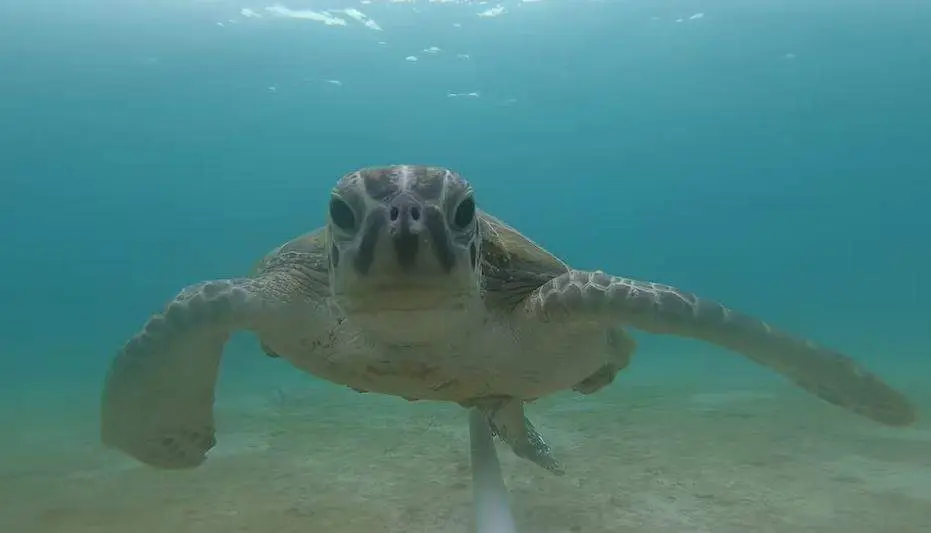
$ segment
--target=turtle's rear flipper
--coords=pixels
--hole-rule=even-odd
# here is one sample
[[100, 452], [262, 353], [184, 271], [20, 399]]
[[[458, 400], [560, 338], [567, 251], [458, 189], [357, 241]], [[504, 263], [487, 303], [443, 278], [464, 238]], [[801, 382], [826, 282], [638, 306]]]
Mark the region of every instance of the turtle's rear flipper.
[[493, 436], [497, 437], [510, 446], [516, 455], [532, 462], [558, 475], [565, 473], [562, 467], [552, 454], [551, 450], [542, 437], [525, 415], [522, 401], [514, 398], [490, 398], [477, 401], [469, 406], [479, 409], [486, 416]]
[[216, 444], [213, 413], [214, 391], [223, 347], [233, 330], [252, 326], [263, 313], [260, 292], [252, 280], [235, 279], [202, 283], [183, 290], [165, 308], [163, 313], [152, 315], [142, 330], [121, 349], [111, 364], [104, 386], [101, 407], [101, 438], [106, 445], [112, 446], [151, 466], [168, 469], [193, 468], [206, 460], [206, 453]]
[[621, 328], [616, 327], [606, 330], [606, 343], [608, 355], [608, 362], [591, 375], [573, 387], [576, 392], [587, 395], [597, 392], [612, 383], [619, 372], [627, 367], [636, 348], [636, 341]]

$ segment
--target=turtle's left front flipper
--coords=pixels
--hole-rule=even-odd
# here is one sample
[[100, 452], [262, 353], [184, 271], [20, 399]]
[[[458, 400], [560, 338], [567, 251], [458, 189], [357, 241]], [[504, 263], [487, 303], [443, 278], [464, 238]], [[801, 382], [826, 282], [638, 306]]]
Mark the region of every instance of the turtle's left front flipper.
[[786, 376], [797, 385], [829, 402], [886, 425], [903, 426], [913, 423], [917, 416], [915, 408], [906, 397], [845, 355], [778, 330], [760, 320], [670, 286], [611, 276], [602, 272], [570, 271], [549, 281], [530, 295], [523, 310], [527, 318], [557, 323], [577, 321], [600, 322], [606, 326], [629, 325], [649, 332], [695, 338], [726, 347]]
[[501, 398], [485, 398], [464, 404], [465, 407], [478, 409], [486, 418], [493, 434], [511, 447], [515, 454], [536, 464], [558, 475], [563, 475], [564, 471], [562, 467], [552, 454], [551, 449], [524, 414], [523, 402], [517, 398], [503, 397]]
[[186, 287], [159, 313], [152, 315], [142, 330], [123, 346], [112, 361], [105, 380], [101, 403], [101, 437], [103, 442], [157, 468], [176, 469], [196, 467], [206, 459], [206, 453], [216, 444], [213, 411], [214, 393], [224, 346], [231, 335], [238, 330], [257, 330], [268, 324], [274, 324], [288, 305], [309, 300], [307, 285], [296, 273], [265, 273], [257, 278], [238, 278], [209, 281]]

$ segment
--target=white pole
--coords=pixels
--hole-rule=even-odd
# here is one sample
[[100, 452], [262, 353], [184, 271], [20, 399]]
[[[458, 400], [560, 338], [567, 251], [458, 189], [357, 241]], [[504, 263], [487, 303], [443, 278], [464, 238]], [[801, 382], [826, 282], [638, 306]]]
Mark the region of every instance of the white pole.
[[508, 492], [504, 482], [491, 431], [485, 415], [479, 409], [471, 408], [470, 416], [471, 469], [472, 473], [473, 497], [477, 533], [516, 533], [516, 528], [509, 504]]

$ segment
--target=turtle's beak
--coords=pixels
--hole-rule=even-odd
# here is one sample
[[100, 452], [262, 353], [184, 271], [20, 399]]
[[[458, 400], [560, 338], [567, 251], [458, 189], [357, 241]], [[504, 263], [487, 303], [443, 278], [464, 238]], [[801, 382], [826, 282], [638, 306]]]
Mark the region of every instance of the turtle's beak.
[[393, 248], [402, 271], [409, 272], [415, 264], [425, 229], [424, 218], [424, 206], [409, 194], [401, 194], [391, 201], [388, 207], [388, 232], [391, 238]]

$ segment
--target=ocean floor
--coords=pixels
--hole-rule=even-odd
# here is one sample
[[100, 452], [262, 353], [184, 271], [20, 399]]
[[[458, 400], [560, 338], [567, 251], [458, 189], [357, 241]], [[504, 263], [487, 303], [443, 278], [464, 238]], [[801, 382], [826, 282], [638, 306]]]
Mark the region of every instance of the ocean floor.
[[[467, 413], [458, 407], [364, 394], [308, 382], [313, 388], [292, 387], [230, 395], [218, 406], [219, 444], [203, 467], [189, 471], [156, 471], [97, 444], [95, 396], [68, 402], [69, 412], [51, 402], [30, 414], [30, 402], [10, 406], [2, 413], [4, 454], [0, 455], [0, 531], [7, 533], [382, 533], [468, 533], [472, 525]], [[634, 385], [619, 379], [610, 389], [589, 398], [565, 393], [531, 404], [528, 412], [568, 471], [559, 478], [499, 447], [518, 525], [524, 533], [926, 533], [931, 531], [931, 426], [926, 421], [910, 429], [888, 429], [849, 414], [780, 383], [734, 389], [676, 385]], [[920, 399], [931, 413], [931, 395]]]

